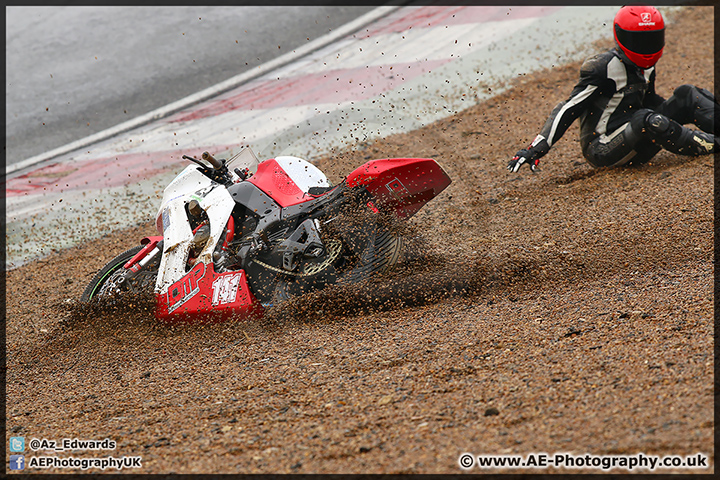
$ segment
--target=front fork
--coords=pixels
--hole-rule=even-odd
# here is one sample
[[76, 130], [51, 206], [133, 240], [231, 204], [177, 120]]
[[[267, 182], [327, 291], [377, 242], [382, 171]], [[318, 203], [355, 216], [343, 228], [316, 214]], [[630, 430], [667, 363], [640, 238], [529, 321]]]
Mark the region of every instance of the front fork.
[[126, 285], [128, 289], [136, 276], [142, 271], [144, 267], [162, 252], [163, 246], [163, 236], [153, 236], [141, 239], [141, 244], [146, 246], [124, 265], [125, 273], [117, 280], [120, 287]]

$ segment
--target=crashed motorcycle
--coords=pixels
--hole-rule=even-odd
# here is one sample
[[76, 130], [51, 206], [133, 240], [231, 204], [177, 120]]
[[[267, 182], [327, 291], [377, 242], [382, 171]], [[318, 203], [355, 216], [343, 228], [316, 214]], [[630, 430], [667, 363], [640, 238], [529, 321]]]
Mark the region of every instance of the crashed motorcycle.
[[422, 158], [396, 158], [371, 160], [353, 171], [335, 187], [316, 166], [298, 157], [280, 156], [260, 162], [250, 148], [245, 148], [229, 160], [217, 159], [205, 151], [199, 159], [184, 155], [191, 162], [166, 188], [155, 220], [159, 235], [143, 238], [139, 245], [117, 256], [96, 274], [80, 297], [82, 303], [116, 299], [127, 293], [153, 293], [155, 300], [155, 316], [162, 321], [192, 321], [209, 317], [240, 318], [262, 314], [267, 308], [299, 295], [339, 282], [357, 282], [388, 269], [400, 261], [404, 238], [393, 225], [393, 221], [402, 223], [447, 187], [452, 181], [436, 161]]

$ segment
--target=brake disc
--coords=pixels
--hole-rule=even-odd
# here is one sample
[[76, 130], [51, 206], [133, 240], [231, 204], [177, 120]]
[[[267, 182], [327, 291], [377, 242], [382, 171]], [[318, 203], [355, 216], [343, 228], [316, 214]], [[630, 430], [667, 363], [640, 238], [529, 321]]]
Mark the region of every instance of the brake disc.
[[334, 239], [330, 239], [324, 242], [326, 251], [326, 255], [319, 262], [315, 263], [308, 262], [302, 265], [299, 272], [288, 271], [268, 264], [255, 259], [252, 261], [269, 270], [287, 275], [299, 277], [305, 277], [315, 275], [319, 273], [332, 264], [338, 257], [342, 251], [342, 241]]

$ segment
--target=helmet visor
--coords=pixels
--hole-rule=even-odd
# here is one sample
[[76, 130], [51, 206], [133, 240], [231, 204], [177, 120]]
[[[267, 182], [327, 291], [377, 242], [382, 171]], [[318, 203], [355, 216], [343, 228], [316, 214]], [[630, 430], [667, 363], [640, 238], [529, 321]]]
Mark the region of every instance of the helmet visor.
[[664, 47], [664, 37], [665, 29], [640, 31], [633, 31], [625, 30], [615, 24], [615, 30], [618, 42], [626, 49], [634, 53], [642, 55], [649, 55], [657, 53]]

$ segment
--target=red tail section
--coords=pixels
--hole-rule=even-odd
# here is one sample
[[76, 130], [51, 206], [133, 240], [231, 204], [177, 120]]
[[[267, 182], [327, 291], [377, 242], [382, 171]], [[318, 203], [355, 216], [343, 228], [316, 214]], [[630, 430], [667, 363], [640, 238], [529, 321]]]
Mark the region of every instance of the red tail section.
[[369, 161], [349, 174], [347, 178], [348, 187], [364, 186], [375, 198], [378, 206], [393, 209], [402, 218], [412, 217], [420, 208], [450, 185], [451, 180], [439, 164], [432, 159], [406, 158], [395, 158]]

